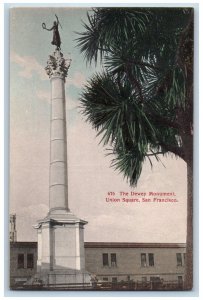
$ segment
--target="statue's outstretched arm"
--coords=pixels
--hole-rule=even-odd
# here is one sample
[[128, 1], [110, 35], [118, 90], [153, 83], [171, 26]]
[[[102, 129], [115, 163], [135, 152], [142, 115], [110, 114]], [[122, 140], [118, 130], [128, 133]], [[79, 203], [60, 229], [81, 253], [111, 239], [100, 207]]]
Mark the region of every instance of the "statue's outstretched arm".
[[54, 27], [54, 26], [49, 29], [47, 28], [43, 28], [46, 29], [48, 31], [52, 31]]
[[42, 23], [42, 28], [47, 30], [48, 31], [52, 31], [54, 27], [53, 25], [50, 29], [46, 28], [46, 24], [44, 23]]

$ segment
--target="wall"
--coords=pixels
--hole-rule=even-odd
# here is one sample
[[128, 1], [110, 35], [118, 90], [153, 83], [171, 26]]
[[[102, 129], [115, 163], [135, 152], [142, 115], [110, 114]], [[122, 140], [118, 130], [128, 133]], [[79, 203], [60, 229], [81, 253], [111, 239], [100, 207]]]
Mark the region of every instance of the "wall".
[[[37, 269], [37, 243], [35, 242], [11, 242], [10, 245], [10, 285], [11, 289], [14, 284], [19, 284], [23, 282], [26, 282], [30, 277], [36, 273]], [[34, 267], [32, 268], [27, 268], [27, 254], [33, 254], [34, 256]], [[18, 254], [24, 254], [24, 268], [18, 268]]]
[[[90, 243], [92, 247], [88, 247], [88, 243], [86, 243], [85, 253], [86, 265], [86, 270], [97, 275], [97, 277], [101, 280], [106, 277], [108, 277], [108, 281], [112, 281], [112, 277], [117, 277], [117, 280], [128, 280], [130, 275], [130, 279], [142, 281], [142, 277], [146, 277], [146, 281], [150, 281], [150, 277], [158, 277], [167, 281], [177, 281], [179, 276], [183, 276], [184, 272], [184, 260], [183, 253], [185, 253], [185, 246], [155, 247], [145, 247], [141, 245], [136, 247], [136, 244], [130, 246], [126, 246], [126, 248], [124, 243], [122, 248], [118, 246], [117, 248], [109, 246], [105, 248], [105, 243], [100, 243], [100, 246], [94, 247], [94, 243]], [[154, 253], [154, 266], [149, 266], [148, 260], [146, 267], [141, 266], [141, 253], [146, 253], [148, 257], [148, 253]], [[109, 266], [103, 266], [102, 253], [109, 253]], [[111, 266], [110, 257], [110, 253], [116, 253], [117, 262], [116, 266]], [[176, 253], [182, 253], [183, 266], [177, 266], [177, 262]]]
[[[184, 259], [183, 255], [185, 252], [185, 244], [157, 244], [147, 243], [143, 244], [133, 243], [89, 243], [85, 242], [85, 269], [91, 273], [96, 275], [99, 280], [103, 281], [105, 277], [110, 283], [115, 276], [118, 282], [122, 280], [126, 281], [130, 279], [137, 281], [142, 281], [144, 276], [147, 281], [150, 281], [150, 277], [158, 277], [166, 281], [178, 281], [178, 275], [183, 277], [184, 271]], [[37, 272], [37, 243], [33, 242], [16, 242], [14, 243], [10, 243], [11, 247], [10, 258], [11, 286], [16, 282], [25, 281]], [[141, 253], [147, 253], [145, 254], [154, 253], [154, 266], [149, 266], [148, 260], [146, 268], [141, 266]], [[26, 258], [28, 253], [34, 253], [34, 268], [29, 270], [26, 266]], [[18, 269], [18, 254], [22, 252], [25, 256], [25, 267], [22, 269]], [[102, 253], [109, 253], [109, 266], [103, 266], [103, 260]], [[177, 262], [176, 253], [182, 253], [183, 266], [177, 266]], [[116, 253], [116, 266], [111, 266], [111, 260], [110, 253]]]

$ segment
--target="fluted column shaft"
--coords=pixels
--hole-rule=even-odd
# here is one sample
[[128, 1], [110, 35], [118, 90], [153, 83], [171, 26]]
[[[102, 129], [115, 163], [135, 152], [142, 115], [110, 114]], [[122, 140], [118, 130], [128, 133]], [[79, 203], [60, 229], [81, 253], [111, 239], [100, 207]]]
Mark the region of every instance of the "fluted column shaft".
[[67, 158], [66, 135], [66, 126], [65, 103], [65, 95], [64, 80], [59, 77], [51, 77], [51, 115], [50, 148], [50, 180], [49, 185], [50, 189], [49, 193], [49, 201], [50, 211], [54, 209], [68, 209], [67, 179]]
[[66, 129], [66, 120], [65, 97], [65, 79], [70, 64], [63, 58], [63, 54], [58, 50], [50, 57], [47, 63], [46, 71], [49, 76], [51, 85], [51, 114], [50, 143], [50, 162], [49, 195], [49, 212], [64, 210], [69, 211], [68, 204], [67, 170], [67, 152]]

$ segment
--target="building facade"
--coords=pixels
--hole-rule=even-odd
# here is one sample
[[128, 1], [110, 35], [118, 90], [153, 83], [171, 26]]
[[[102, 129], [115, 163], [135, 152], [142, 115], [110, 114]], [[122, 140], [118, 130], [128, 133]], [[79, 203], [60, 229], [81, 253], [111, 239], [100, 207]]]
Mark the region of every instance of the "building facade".
[[[86, 242], [85, 245], [85, 269], [96, 278], [96, 282], [98, 286], [102, 284], [115, 284], [125, 282], [129, 282], [139, 284], [143, 287], [149, 283], [168, 283], [168, 282], [182, 285], [185, 266], [185, 244], [163, 243], [108, 243]], [[10, 282], [11, 288], [24, 283], [37, 273], [37, 242], [11, 242], [10, 265]]]
[[10, 287], [21, 285], [26, 282], [29, 279], [37, 272], [37, 242], [10, 242]]
[[96, 243], [85, 243], [85, 253], [86, 269], [90, 272], [96, 274], [98, 279], [102, 281], [111, 282], [127, 281], [131, 280], [146, 283], [144, 282], [154, 281], [158, 282], [165, 281], [177, 282], [181, 283], [183, 281], [185, 260], [185, 244], [163, 243]]

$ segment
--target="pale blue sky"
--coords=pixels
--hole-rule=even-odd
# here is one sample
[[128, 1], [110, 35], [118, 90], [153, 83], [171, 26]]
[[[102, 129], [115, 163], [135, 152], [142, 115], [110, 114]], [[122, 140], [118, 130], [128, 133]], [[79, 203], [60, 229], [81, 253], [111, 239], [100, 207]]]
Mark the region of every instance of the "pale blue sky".
[[[64, 29], [60, 31], [62, 42], [62, 52], [67, 59], [71, 55], [72, 61], [66, 84], [68, 148], [69, 202], [70, 208], [75, 214], [89, 222], [85, 230], [85, 241], [155, 242], [185, 242], [186, 206], [186, 166], [183, 161], [174, 159], [163, 159], [166, 168], [155, 162], [153, 170], [151, 170], [149, 164], [145, 165], [137, 189], [130, 189], [127, 183], [123, 181], [122, 175], [109, 168], [110, 158], [105, 156], [105, 149], [101, 146], [94, 130], [87, 124], [77, 108], [82, 87], [88, 77], [100, 67], [87, 66], [74, 40], [78, 36], [73, 32], [82, 30], [81, 19], [86, 21], [86, 9], [56, 8], [19, 8], [12, 11], [10, 21], [10, 49], [11, 53], [10, 94], [10, 121], [11, 128], [10, 159], [10, 211], [17, 214], [18, 240], [37, 240], [36, 231], [31, 227], [39, 219], [45, 217], [48, 211], [49, 159], [49, 147], [50, 83], [44, 69], [49, 54], [53, 52], [54, 48], [51, 44], [52, 33], [42, 29], [41, 24], [45, 22], [47, 27], [51, 27], [56, 12]], [[155, 191], [160, 192], [175, 192], [179, 202], [174, 204], [169, 203], [113, 204], [106, 203], [105, 198], [110, 190], [117, 194], [121, 191], [129, 192], [133, 190], [139, 192]]]

